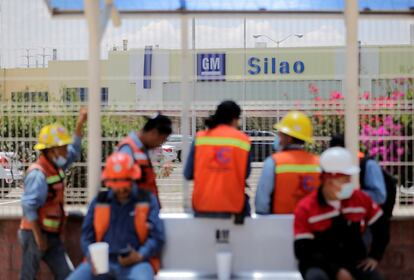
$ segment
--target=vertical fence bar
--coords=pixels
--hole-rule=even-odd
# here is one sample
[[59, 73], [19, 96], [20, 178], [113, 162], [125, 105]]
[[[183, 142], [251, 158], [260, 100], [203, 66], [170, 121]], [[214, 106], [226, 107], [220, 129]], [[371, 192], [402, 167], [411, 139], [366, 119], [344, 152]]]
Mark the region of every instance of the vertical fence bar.
[[247, 119], [246, 113], [247, 113], [246, 109], [247, 99], [246, 101], [247, 96], [246, 89], [246, 55], [247, 57], [246, 51], [247, 53], [246, 47], [247, 49], [246, 42], [246, 35], [247, 37], [246, 28], [246, 17], [244, 17], [243, 22], [243, 73], [242, 77], [243, 81], [242, 80], [243, 86], [243, 100], [242, 105], [243, 103], [242, 122], [242, 128], [245, 132], [247, 130], [246, 125], [246, 117]]
[[[187, 159], [189, 148], [189, 143], [188, 139], [189, 131], [189, 121], [190, 99], [189, 67], [190, 63], [189, 64], [188, 46], [189, 42], [188, 37], [188, 16], [182, 14], [181, 19], [181, 86], [180, 84], [181, 96], [182, 107], [181, 116], [181, 122], [182, 144], [183, 145], [182, 152], [182, 158], [183, 166], [185, 166]], [[189, 212], [191, 210], [190, 195], [189, 183], [187, 180], [183, 180], [183, 207], [185, 212]]]
[[97, 193], [100, 181], [101, 153], [101, 131], [100, 108], [100, 39], [101, 35], [100, 24], [100, 12], [99, 1], [93, 0], [85, 0], [85, 9], [89, 30], [89, 54], [88, 69], [89, 83], [88, 106], [88, 158], [87, 162], [88, 182], [88, 201], [91, 201], [96, 194]]
[[[345, 135], [346, 147], [353, 153], [355, 164], [358, 164], [358, 158], [357, 156], [359, 148], [359, 131], [358, 116], [359, 112], [358, 108], [358, 0], [347, 0], [345, 3], [345, 13], [346, 35], [346, 76], [345, 80], [346, 84], [345, 109]], [[357, 182], [358, 178], [354, 178], [355, 182]]]

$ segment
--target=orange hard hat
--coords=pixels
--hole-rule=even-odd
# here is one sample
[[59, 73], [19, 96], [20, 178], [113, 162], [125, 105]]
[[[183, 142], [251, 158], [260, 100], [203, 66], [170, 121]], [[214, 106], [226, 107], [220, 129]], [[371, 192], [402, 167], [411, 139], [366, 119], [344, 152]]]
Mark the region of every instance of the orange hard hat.
[[132, 180], [137, 180], [141, 178], [141, 170], [139, 166], [135, 164], [131, 156], [125, 153], [115, 152], [108, 157], [106, 161], [106, 165], [103, 171], [102, 176], [102, 180], [105, 186], [113, 188], [132, 187]]

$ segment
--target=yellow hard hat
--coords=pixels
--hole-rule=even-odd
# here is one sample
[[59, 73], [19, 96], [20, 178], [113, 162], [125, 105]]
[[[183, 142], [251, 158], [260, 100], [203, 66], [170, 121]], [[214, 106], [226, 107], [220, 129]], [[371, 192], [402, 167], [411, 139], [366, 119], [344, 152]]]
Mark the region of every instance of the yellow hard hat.
[[38, 142], [34, 147], [35, 150], [42, 150], [55, 147], [64, 146], [72, 143], [72, 138], [68, 131], [65, 127], [61, 125], [56, 123], [57, 124], [52, 124], [44, 126], [39, 133]]
[[312, 137], [313, 133], [313, 127], [311, 121], [307, 115], [301, 112], [297, 111], [291, 111], [285, 115], [283, 119], [278, 123], [273, 126], [280, 132], [295, 138], [308, 142], [314, 142]]

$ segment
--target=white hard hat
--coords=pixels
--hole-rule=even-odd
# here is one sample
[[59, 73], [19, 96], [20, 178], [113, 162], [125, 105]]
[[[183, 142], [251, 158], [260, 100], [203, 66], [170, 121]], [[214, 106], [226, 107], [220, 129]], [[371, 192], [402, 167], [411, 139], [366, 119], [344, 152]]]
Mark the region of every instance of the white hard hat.
[[358, 174], [360, 170], [359, 166], [354, 165], [351, 153], [347, 149], [340, 147], [334, 147], [326, 150], [321, 154], [320, 159], [320, 163], [322, 171], [328, 173], [337, 173], [349, 175], [353, 175]]

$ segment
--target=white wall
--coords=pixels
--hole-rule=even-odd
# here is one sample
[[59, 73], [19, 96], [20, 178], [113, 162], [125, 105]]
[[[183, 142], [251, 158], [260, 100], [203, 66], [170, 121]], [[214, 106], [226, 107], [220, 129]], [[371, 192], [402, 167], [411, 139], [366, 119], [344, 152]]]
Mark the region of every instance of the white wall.
[[130, 75], [130, 81], [135, 83], [136, 93], [136, 100], [139, 102], [157, 103], [162, 101], [163, 83], [169, 79], [169, 52], [164, 50], [157, 49], [153, 49], [152, 64], [151, 89], [143, 89], [144, 54], [144, 50], [131, 50], [130, 53], [129, 63]]

